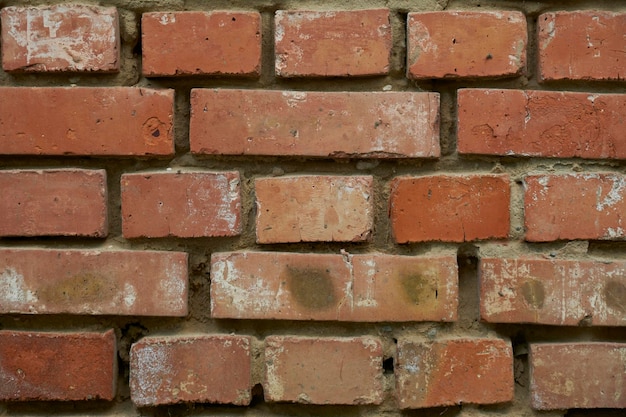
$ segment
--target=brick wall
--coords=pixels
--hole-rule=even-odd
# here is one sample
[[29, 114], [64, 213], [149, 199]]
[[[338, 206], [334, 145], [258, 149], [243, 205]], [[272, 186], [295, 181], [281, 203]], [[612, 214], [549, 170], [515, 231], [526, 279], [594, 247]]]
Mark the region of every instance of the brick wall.
[[0, 83], [0, 415], [189, 416], [619, 416], [626, 412], [626, 11], [622, 2], [587, 1], [309, 1], [105, 1], [82, 4], [0, 0], [2, 69]]

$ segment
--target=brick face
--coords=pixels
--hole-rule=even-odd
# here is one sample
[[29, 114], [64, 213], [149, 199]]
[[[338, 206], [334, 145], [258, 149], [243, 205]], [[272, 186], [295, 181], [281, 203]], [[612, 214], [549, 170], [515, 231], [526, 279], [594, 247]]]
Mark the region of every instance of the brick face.
[[372, 10], [337, 11], [316, 11], [278, 10], [275, 15], [275, 68], [277, 76], [286, 77], [297, 77], [310, 76], [317, 77], [340, 76], [357, 76], [383, 74], [388, 74], [392, 35], [388, 9], [374, 9]]
[[121, 315], [154, 316], [185, 316], [187, 312], [187, 254], [178, 252], [134, 251], [58, 250], [40, 249], [0, 249], [0, 313], [44, 314]]
[[0, 401], [46, 401], [113, 400], [116, 394], [117, 370], [117, 356], [116, 341], [113, 329], [102, 333], [50, 333], [1, 330], [0, 335]]
[[44, 72], [118, 72], [120, 67], [120, 39], [117, 8], [105, 7], [72, 4], [74, 5], [56, 5], [37, 7], [6, 7], [1, 10], [2, 66], [5, 71]]
[[383, 391], [382, 356], [382, 344], [374, 337], [348, 338], [312, 338], [273, 336], [266, 339], [265, 356], [266, 367], [264, 385], [265, 398], [271, 402], [293, 402], [309, 404], [381, 404]]
[[165, 12], [143, 13], [142, 18], [142, 73], [147, 76], [222, 75], [259, 76], [261, 61], [261, 21], [259, 13], [253, 12], [218, 11], [208, 12], [192, 11], [190, 12]]
[[118, 155], [123, 156], [165, 156], [174, 154], [173, 131], [174, 90], [156, 90], [141, 88], [117, 87], [108, 88], [90, 87], [73, 88], [57, 87], [42, 88], [0, 87], [0, 155], [77, 155], [100, 156]]
[[353, 322], [456, 321], [458, 300], [456, 258], [451, 256], [418, 257], [377, 254], [361, 255], [348, 255], [245, 252], [213, 254], [211, 264], [211, 314], [217, 318], [311, 320], [332, 320]]
[[56, 169], [54, 170], [14, 170], [0, 171], [0, 188], [4, 194], [0, 202], [0, 236], [75, 236], [104, 237], [108, 234], [107, 195], [106, 174], [105, 170]]
[[532, 407], [541, 410], [580, 408], [626, 408], [626, 399], [623, 394], [626, 377], [624, 370], [626, 354], [626, 344], [622, 343], [560, 343], [530, 344], [531, 386], [530, 384]]
[[409, 13], [407, 23], [407, 77], [416, 79], [472, 77], [501, 77], [518, 75], [525, 71], [527, 38], [526, 20], [522, 13], [509, 11], [487, 12], [446, 11], [438, 12]]
[[207, 336], [147, 337], [134, 344], [131, 349], [130, 378], [131, 397], [134, 404], [141, 407], [194, 402], [245, 405], [249, 404], [251, 399], [251, 375], [250, 338], [245, 336], [211, 335]]
[[567, 12], [563, 11], [546, 13], [538, 16], [539, 75], [544, 81], [561, 80], [624, 80], [625, 76], [624, 67], [624, 27], [626, 27], [626, 13], [619, 13], [597, 10]]
[[623, 132], [626, 127], [626, 94], [603, 94], [522, 90], [463, 89], [458, 91], [458, 149], [461, 154], [473, 154], [531, 156], [566, 158], [576, 157], [590, 159], [626, 159], [626, 143], [623, 139]]
[[[191, 93], [191, 117], [190, 136], [191, 152], [197, 154], [312, 156], [338, 158], [361, 157], [388, 158], [432, 158], [440, 156], [439, 137], [439, 95], [435, 93], [397, 92], [320, 92], [202, 89], [194, 89]], [[267, 108], [274, 109], [271, 113], [265, 112]]]

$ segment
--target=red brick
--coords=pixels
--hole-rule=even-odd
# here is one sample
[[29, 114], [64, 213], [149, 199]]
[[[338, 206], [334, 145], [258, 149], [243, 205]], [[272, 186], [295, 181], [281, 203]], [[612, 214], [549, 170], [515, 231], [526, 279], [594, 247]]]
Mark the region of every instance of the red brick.
[[188, 171], [175, 173], [163, 172], [154, 172], [134, 174], [126, 174], [122, 176], [122, 212], [123, 222], [122, 227], [124, 236], [128, 238], [145, 237], [165, 237], [169, 236], [190, 237], [234, 236], [241, 234], [241, 205], [239, 172], [235, 171], [219, 172]]
[[173, 90], [155, 90], [139, 88], [121, 87], [100, 88], [96, 87], [49, 87], [43, 88], [27, 87], [0, 87], [0, 154], [17, 155], [67, 155], [71, 154], [100, 156], [113, 155], [174, 155], [173, 133]]
[[1, 10], [2, 66], [5, 71], [46, 72], [118, 72], [120, 67], [120, 38], [117, 9], [113, 7], [105, 7], [72, 4], [34, 7], [6, 7]]
[[398, 353], [396, 370], [396, 393], [400, 408], [416, 408], [439, 407], [468, 403], [477, 404], [492, 404], [512, 401], [514, 392], [513, 365], [513, 354], [510, 342], [497, 339], [457, 339], [431, 342], [419, 342], [401, 339], [398, 343]]
[[608, 173], [591, 173], [587, 174], [541, 175], [530, 175], [525, 178], [525, 192], [524, 201], [526, 241], [543, 241], [585, 239], [598, 239], [602, 240], [625, 239], [626, 219], [622, 218], [626, 210], [626, 180], [623, 175]]
[[266, 400], [270, 402], [292, 402], [308, 404], [381, 404], [383, 395], [382, 346], [378, 339], [371, 337], [347, 338], [313, 338], [282, 336], [272, 336], [265, 339], [265, 372], [264, 391]]
[[275, 178], [260, 178], [255, 181], [256, 203], [257, 208], [256, 225], [257, 242], [264, 243], [333, 241], [366, 241], [372, 232], [374, 211], [373, 204], [373, 178], [369, 176], [318, 176], [310, 175]]
[[509, 11], [484, 12], [448, 11], [440, 12], [408, 13], [407, 27], [407, 76], [414, 79], [454, 77], [502, 77], [519, 75], [525, 71], [526, 61], [527, 30], [525, 17], [521, 12]]
[[116, 339], [113, 330], [102, 333], [47, 333], [11, 331], [3, 330], [0, 334], [0, 401], [54, 401], [113, 400], [116, 394], [117, 368], [117, 356]]
[[483, 258], [480, 262], [480, 280], [481, 318], [487, 322], [500, 323], [533, 323], [555, 325], [579, 325], [626, 326], [626, 262], [605, 262], [551, 259], [521, 258], [509, 259]]
[[261, 23], [260, 14], [256, 12], [220, 11], [209, 12], [190, 11], [188, 12], [162, 12], [146, 13], [142, 15], [142, 72], [147, 76], [218, 75], [259, 76], [261, 61]]
[[187, 312], [187, 254], [182, 252], [67, 250], [37, 249], [0, 249], [0, 314], [16, 313], [25, 314], [93, 314], [151, 316], [185, 316]]
[[4, 190], [0, 203], [0, 236], [80, 236], [103, 237], [108, 233], [106, 172], [102, 170], [59, 169], [49, 170], [12, 170], [0, 171], [0, 190]]
[[626, 385], [626, 343], [593, 343], [566, 343], [530, 344], [531, 383], [530, 384], [532, 407], [541, 410], [579, 408], [626, 408], [626, 397], [624, 389]]
[[539, 73], [540, 78], [547, 81], [554, 80], [624, 80], [626, 76], [626, 61], [624, 55], [624, 49], [626, 45], [625, 33], [626, 21], [626, 13], [616, 13], [605, 11], [587, 10], [570, 12], [561, 11], [542, 14], [538, 19]]
[[251, 371], [250, 338], [245, 336], [209, 335], [205, 336], [147, 337], [132, 345], [130, 356], [130, 382], [131, 398], [134, 404], [141, 407], [188, 402], [248, 405], [251, 399]]
[[395, 240], [399, 243], [426, 241], [446, 241], [459, 242], [493, 238], [507, 238], [509, 231], [509, 207], [510, 197], [509, 178], [505, 175], [467, 175], [461, 176], [437, 175], [424, 177], [399, 177], [392, 181], [391, 192], [390, 214]]
[[278, 10], [275, 16], [275, 68], [277, 76], [286, 77], [294, 77], [311, 76], [315, 77], [336, 76], [358, 76], [387, 74], [389, 70], [389, 61], [392, 44], [392, 36], [388, 9], [374, 9], [370, 10], [330, 11]]
[[259, 155], [286, 155], [343, 158], [359, 157], [394, 158], [432, 158], [440, 156], [439, 139], [439, 95], [435, 93], [397, 92], [313, 92], [246, 90], [193, 89], [191, 93], [191, 121], [190, 132], [191, 152], [198, 154]]
[[453, 321], [457, 318], [458, 290], [456, 256], [399, 256], [380, 254], [354, 255], [346, 254], [306, 254], [270, 252], [232, 252], [228, 253], [213, 253], [211, 263], [211, 313], [214, 318], [308, 320], [329, 320], [355, 322]]
[[623, 133], [626, 128], [626, 94], [598, 94], [562, 92], [478, 89], [463, 89], [458, 91], [458, 153], [468, 154], [509, 155], [569, 158], [573, 157], [588, 158], [605, 158], [626, 159], [626, 143], [623, 139]]

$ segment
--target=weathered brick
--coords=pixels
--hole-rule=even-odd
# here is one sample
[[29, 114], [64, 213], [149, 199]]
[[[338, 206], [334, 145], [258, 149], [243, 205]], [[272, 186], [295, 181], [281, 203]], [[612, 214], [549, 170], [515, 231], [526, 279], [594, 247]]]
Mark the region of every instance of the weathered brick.
[[47, 249], [0, 249], [0, 314], [14, 313], [51, 314], [92, 314], [154, 316], [185, 316], [187, 312], [187, 254], [178, 252], [134, 251], [59, 250]]
[[622, 218], [626, 210], [626, 179], [623, 175], [610, 173], [591, 173], [587, 174], [537, 175], [527, 176], [524, 181], [525, 187], [524, 205], [526, 236], [527, 241], [543, 241], [585, 239], [598, 239], [603, 240], [622, 239], [626, 237], [626, 219]]
[[548, 81], [555, 80], [624, 80], [626, 76], [624, 57], [625, 39], [626, 13], [618, 13], [594, 10], [567, 12], [563, 11], [541, 14], [538, 19], [539, 75], [541, 79]]
[[389, 61], [392, 43], [392, 37], [388, 9], [373, 9], [369, 10], [329, 11], [278, 10], [275, 15], [275, 66], [276, 74], [282, 77], [294, 77], [311, 76], [315, 77], [336, 76], [358, 76], [387, 74], [389, 70]]
[[130, 355], [130, 389], [132, 402], [138, 406], [153, 406], [188, 402], [248, 405], [251, 399], [251, 375], [250, 338], [246, 336], [222, 335], [198, 336], [147, 337], [132, 345]]
[[487, 322], [500, 323], [534, 323], [556, 325], [581, 325], [626, 326], [626, 262], [602, 262], [554, 259], [520, 258], [503, 259], [493, 258], [482, 258], [480, 262], [480, 292], [481, 318]]
[[373, 178], [369, 176], [322, 176], [308, 175], [277, 178], [260, 178], [255, 181], [256, 203], [257, 208], [256, 227], [257, 242], [264, 243], [327, 241], [364, 241], [369, 238], [373, 225]]
[[392, 181], [391, 190], [390, 215], [394, 237], [397, 242], [401, 243], [437, 240], [459, 242], [493, 238], [507, 238], [509, 231], [509, 211], [510, 195], [509, 178], [505, 175], [441, 175], [421, 177], [398, 177]]
[[421, 408], [447, 406], [465, 403], [482, 404], [491, 404], [512, 401], [514, 390], [513, 365], [513, 354], [510, 342], [498, 339], [461, 339], [430, 342], [420, 342], [400, 339], [397, 344], [398, 351], [396, 372], [396, 393], [400, 408]]
[[622, 343], [562, 343], [530, 344], [530, 353], [531, 379], [530, 386], [532, 407], [540, 410], [582, 408], [626, 408], [626, 396], [624, 390], [626, 383], [626, 344]]
[[0, 401], [54, 401], [113, 400], [116, 394], [117, 368], [117, 356], [116, 339], [113, 330], [102, 333], [50, 333], [2, 330], [0, 334]]
[[195, 89], [191, 93], [191, 113], [190, 140], [191, 152], [198, 154], [313, 156], [339, 158], [361, 157], [376, 158], [432, 158], [440, 156], [439, 137], [439, 95], [435, 93], [403, 92], [313, 92], [245, 90]]
[[4, 7], [0, 13], [2, 48], [2, 66], [5, 71], [43, 72], [47, 71], [90, 72], [118, 72], [120, 67], [120, 38], [117, 8], [111, 7], [101, 7], [93, 5], [70, 4], [33, 7]]
[[313, 338], [282, 336], [272, 336], [265, 339], [265, 370], [264, 391], [266, 400], [272, 402], [293, 402], [309, 404], [380, 404], [383, 396], [382, 345], [377, 338], [369, 337], [347, 338]]
[[239, 173], [235, 171], [215, 172], [186, 171], [177, 173], [163, 172], [152, 172], [133, 174], [124, 174], [121, 181], [122, 191], [122, 228], [124, 236], [128, 238], [147, 237], [165, 237], [169, 236], [190, 237], [234, 236], [241, 233], [241, 202]]
[[92, 155], [96, 156], [117, 155], [174, 155], [173, 131], [173, 90], [156, 90], [140, 88], [120, 87], [101, 88], [97, 87], [0, 87], [0, 154], [19, 155]]
[[106, 172], [102, 170], [62, 169], [52, 169], [48, 170], [12, 170], [0, 171], [0, 190], [4, 191], [0, 203], [0, 236], [80, 236], [103, 237], [107, 235], [108, 229]]
[[626, 159], [626, 143], [623, 139], [623, 133], [626, 128], [626, 94], [598, 94], [566, 92], [478, 89], [461, 89], [458, 93], [458, 151], [463, 154], [513, 155], [569, 158], [573, 157], [588, 158], [605, 158]]
[[443, 321], [455, 321], [457, 316], [458, 292], [456, 256], [399, 256], [380, 254], [354, 255], [346, 254], [305, 254], [270, 252], [213, 253], [211, 263], [211, 313], [214, 318], [309, 320], [332, 320], [354, 322]]
[[413, 79], [455, 77], [502, 77], [519, 75], [525, 71], [526, 61], [527, 30], [525, 17], [521, 12], [509, 11], [483, 12], [459, 11], [409, 13], [407, 24], [407, 76]]
[[160, 12], [146, 13], [142, 15], [142, 73], [147, 76], [222, 75], [259, 76], [261, 63], [261, 21], [260, 14], [256, 12], [222, 11], [203, 12], [198, 10], [187, 12]]

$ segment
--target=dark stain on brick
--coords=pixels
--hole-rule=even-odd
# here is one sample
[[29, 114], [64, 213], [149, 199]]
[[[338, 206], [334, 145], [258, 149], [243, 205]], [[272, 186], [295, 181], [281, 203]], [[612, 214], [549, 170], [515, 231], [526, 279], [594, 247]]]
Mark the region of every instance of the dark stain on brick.
[[539, 309], [543, 308], [544, 303], [545, 299], [545, 289], [543, 283], [538, 280], [534, 279], [530, 279], [523, 283], [520, 288], [525, 301], [528, 306], [534, 309]]
[[408, 272], [401, 272], [399, 275], [399, 281], [406, 297], [410, 303], [417, 305], [432, 301], [437, 298], [438, 293], [436, 284], [434, 279], [426, 274], [415, 271]]
[[606, 304], [612, 309], [616, 310], [622, 313], [626, 313], [626, 286], [623, 282], [613, 281], [606, 282], [603, 293]]
[[300, 305], [308, 309], [315, 310], [327, 309], [336, 305], [337, 299], [332, 277], [328, 269], [318, 268], [309, 268], [286, 266], [287, 287], [296, 302]]
[[46, 302], [65, 303], [69, 304], [80, 303], [105, 303], [115, 298], [119, 293], [116, 283], [103, 276], [90, 273], [86, 273], [76, 275], [60, 281], [55, 282], [38, 291], [37, 296], [41, 301]]

